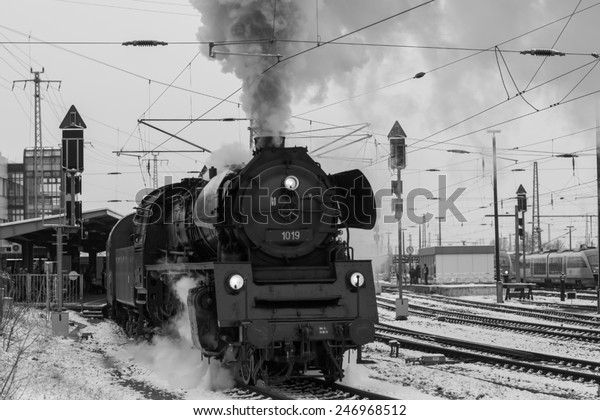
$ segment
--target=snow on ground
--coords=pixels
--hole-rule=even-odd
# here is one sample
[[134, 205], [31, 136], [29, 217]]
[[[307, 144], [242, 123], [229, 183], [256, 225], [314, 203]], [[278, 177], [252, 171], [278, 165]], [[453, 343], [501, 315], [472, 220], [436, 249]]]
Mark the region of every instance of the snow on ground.
[[[30, 345], [18, 365], [11, 399], [108, 400], [162, 399], [207, 400], [231, 399], [222, 391], [233, 384], [230, 373], [214, 362], [210, 363], [183, 337], [176, 339], [159, 338], [152, 343], [130, 341], [111, 320], [96, 321], [81, 317], [77, 312], [69, 311], [70, 320], [74, 321], [68, 338], [54, 337], [46, 312], [37, 309], [29, 311], [27, 324], [32, 332]], [[401, 349], [398, 358], [390, 357], [389, 348], [380, 343], [366, 345], [362, 358], [377, 362], [373, 364], [356, 364], [354, 353], [345, 358], [346, 372], [344, 384], [356, 386], [404, 400], [444, 400], [455, 399], [518, 400], [563, 399], [574, 400], [598, 398], [598, 386], [523, 373], [476, 363], [450, 363], [434, 365], [409, 364], [405, 359], [422, 355], [414, 350]], [[586, 359], [598, 359], [598, 345], [577, 342], [570, 342], [463, 325], [456, 325], [410, 315], [407, 321], [393, 321], [393, 312], [381, 309], [380, 316], [382, 321], [421, 331], [546, 353], [558, 353]], [[11, 370], [16, 350], [16, 346], [0, 352], [0, 386]], [[82, 333], [92, 333], [89, 339], [80, 340]], [[427, 297], [417, 299], [426, 302]]]

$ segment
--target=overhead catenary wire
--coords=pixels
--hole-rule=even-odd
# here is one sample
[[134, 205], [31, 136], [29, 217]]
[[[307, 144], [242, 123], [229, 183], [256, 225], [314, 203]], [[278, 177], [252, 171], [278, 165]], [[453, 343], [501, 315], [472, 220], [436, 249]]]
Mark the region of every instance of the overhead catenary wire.
[[[562, 29], [558, 35], [551, 48], [552, 49], [555, 47], [559, 40], [562, 35], [569, 24], [575, 13], [579, 7], [581, 3], [581, 0], [579, 0], [572, 13], [571, 13]], [[545, 63], [547, 59], [546, 55], [526, 86], [525, 91], [533, 81]]]

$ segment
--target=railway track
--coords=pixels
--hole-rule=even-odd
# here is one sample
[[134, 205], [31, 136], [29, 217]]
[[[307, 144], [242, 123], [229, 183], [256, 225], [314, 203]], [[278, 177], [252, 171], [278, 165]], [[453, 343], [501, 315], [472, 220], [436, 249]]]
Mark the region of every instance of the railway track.
[[284, 400], [307, 400], [311, 399], [328, 400], [393, 400], [394, 398], [388, 396], [382, 395], [336, 383], [328, 384], [321, 380], [313, 378], [303, 378], [299, 379], [295, 379], [280, 383], [273, 387], [267, 386], [253, 386], [237, 383], [235, 388], [227, 391], [225, 393], [235, 399], [247, 399], [254, 400], [261, 399]]
[[443, 354], [448, 357], [468, 361], [484, 363], [506, 368], [515, 369], [529, 373], [554, 376], [568, 380], [575, 380], [600, 384], [600, 362], [521, 350], [492, 345], [419, 332], [386, 324], [376, 324], [376, 339], [403, 348], [409, 348], [430, 353]]
[[[596, 301], [597, 295], [595, 291], [579, 290], [575, 290], [577, 294], [577, 299], [584, 300]], [[536, 295], [545, 296], [547, 297], [558, 298], [560, 297], [560, 291], [554, 290], [536, 290]], [[572, 291], [570, 288], [568, 291]]]
[[530, 308], [518, 308], [494, 303], [476, 302], [462, 299], [429, 295], [426, 296], [406, 293], [406, 295], [414, 299], [420, 300], [435, 301], [462, 307], [469, 307], [490, 310], [496, 312], [512, 314], [561, 323], [567, 323], [575, 325], [593, 328], [600, 328], [600, 319], [598, 315], [594, 315], [566, 312], [552, 309]]
[[[600, 342], [600, 328], [596, 329], [558, 325], [543, 324], [533, 322], [512, 320], [494, 317], [475, 315], [461, 312], [446, 310], [415, 304], [409, 304], [409, 308], [410, 312], [416, 315], [429, 318], [435, 318], [441, 321], [459, 324], [478, 325], [494, 329], [499, 329], [522, 333], [532, 334], [537, 336], [552, 337], [557, 337], [562, 339], [589, 342]], [[393, 310], [395, 307], [392, 300], [382, 298], [378, 298], [378, 302], [383, 306]]]

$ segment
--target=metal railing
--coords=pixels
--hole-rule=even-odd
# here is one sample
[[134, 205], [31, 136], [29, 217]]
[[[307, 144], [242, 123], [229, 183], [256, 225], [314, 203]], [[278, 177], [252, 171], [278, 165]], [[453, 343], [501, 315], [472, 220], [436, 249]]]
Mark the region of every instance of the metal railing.
[[[21, 302], [30, 304], [45, 305], [49, 308], [56, 305], [58, 300], [58, 295], [57, 282], [58, 278], [57, 274], [15, 274], [11, 276], [9, 291], [5, 295], [12, 297], [15, 302]], [[68, 274], [63, 274], [63, 304], [81, 304], [83, 297], [83, 278], [79, 274], [75, 279], [71, 279]]]

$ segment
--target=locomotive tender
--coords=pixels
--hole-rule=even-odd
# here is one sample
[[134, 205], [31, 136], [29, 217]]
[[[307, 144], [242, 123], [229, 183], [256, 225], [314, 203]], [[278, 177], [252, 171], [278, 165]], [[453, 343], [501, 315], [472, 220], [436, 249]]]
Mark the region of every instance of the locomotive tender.
[[149, 335], [166, 325], [182, 307], [171, 290], [172, 283], [184, 276], [193, 277], [195, 286], [189, 290], [187, 304], [194, 344], [206, 357], [213, 357], [234, 369], [235, 375], [246, 383], [283, 379], [308, 373], [333, 381], [343, 378], [342, 362], [344, 353], [374, 340], [374, 325], [378, 318], [371, 261], [353, 259], [353, 250], [347, 242], [350, 228], [371, 229], [377, 220], [373, 192], [364, 174], [359, 169], [328, 176], [309, 155], [306, 148], [284, 146], [284, 138], [260, 137], [256, 141], [254, 158], [242, 168], [233, 168], [205, 180], [199, 177], [160, 187], [145, 196], [135, 213], [121, 219], [114, 227], [107, 242], [107, 298], [117, 320], [132, 334]]

